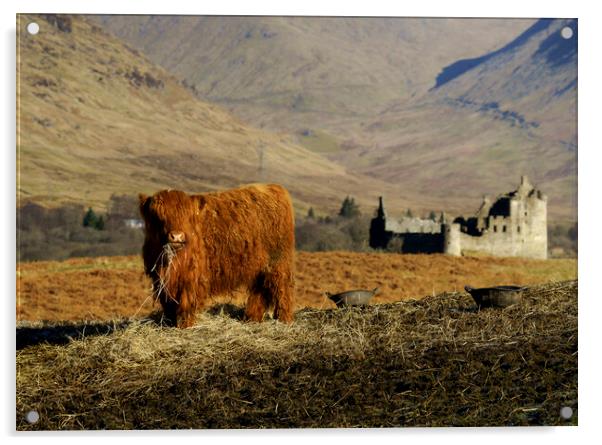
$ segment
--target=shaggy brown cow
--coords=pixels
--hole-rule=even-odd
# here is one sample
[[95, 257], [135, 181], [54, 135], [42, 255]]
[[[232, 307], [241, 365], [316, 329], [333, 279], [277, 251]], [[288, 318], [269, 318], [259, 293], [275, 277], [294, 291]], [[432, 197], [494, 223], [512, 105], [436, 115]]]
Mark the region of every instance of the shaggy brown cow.
[[161, 302], [166, 322], [179, 327], [189, 327], [194, 323], [196, 311], [203, 307], [208, 297], [244, 287], [250, 291], [245, 313], [249, 320], [261, 321], [267, 309], [274, 307], [274, 317], [289, 323], [293, 318], [294, 296], [293, 291], [294, 219], [292, 205], [288, 192], [282, 186], [259, 184], [222, 192], [190, 195], [181, 191], [167, 190], [161, 191], [150, 197], [140, 194], [140, 211], [145, 221], [145, 242], [143, 248], [145, 272], [152, 279], [154, 296]]

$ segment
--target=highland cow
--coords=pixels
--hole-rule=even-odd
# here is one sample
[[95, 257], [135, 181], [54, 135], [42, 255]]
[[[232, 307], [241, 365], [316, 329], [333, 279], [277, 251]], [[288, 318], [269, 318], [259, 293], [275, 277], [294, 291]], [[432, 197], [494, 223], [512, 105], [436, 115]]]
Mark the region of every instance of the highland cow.
[[217, 295], [243, 287], [249, 291], [245, 312], [246, 319], [261, 322], [266, 311], [273, 308], [275, 318], [289, 323], [293, 320], [294, 297], [293, 293], [294, 219], [292, 205], [288, 192], [282, 186], [258, 184], [228, 191], [193, 195], [173, 190], [161, 191], [152, 196], [140, 195], [140, 211], [145, 223], [145, 238], [143, 253], [145, 271], [152, 281], [154, 295], [162, 305], [165, 321], [172, 326], [188, 327], [194, 324], [196, 311], [202, 309], [210, 296]]

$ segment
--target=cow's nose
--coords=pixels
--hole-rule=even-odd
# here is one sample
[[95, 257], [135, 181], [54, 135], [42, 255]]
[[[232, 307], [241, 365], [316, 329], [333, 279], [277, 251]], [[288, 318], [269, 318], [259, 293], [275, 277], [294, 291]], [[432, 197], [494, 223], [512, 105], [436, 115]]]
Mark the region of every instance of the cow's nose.
[[177, 232], [173, 231], [168, 234], [168, 241], [171, 243], [184, 243], [185, 241], [185, 236], [183, 232]]

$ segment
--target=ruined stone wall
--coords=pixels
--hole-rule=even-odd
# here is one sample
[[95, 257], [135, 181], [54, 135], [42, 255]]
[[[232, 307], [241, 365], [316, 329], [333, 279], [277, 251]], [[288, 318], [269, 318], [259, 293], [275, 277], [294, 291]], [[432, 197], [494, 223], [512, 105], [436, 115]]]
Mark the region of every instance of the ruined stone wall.
[[460, 229], [461, 228], [460, 224], [455, 223], [451, 224], [442, 224], [443, 240], [443, 252], [449, 255], [458, 256], [462, 255], [462, 251], [460, 235], [461, 234]]
[[526, 201], [512, 201], [517, 211], [512, 213], [510, 217], [495, 216], [488, 219], [488, 229], [483, 232], [481, 236], [474, 236], [460, 232], [451, 237], [453, 242], [448, 243], [447, 250], [452, 254], [457, 254], [459, 249], [461, 254], [481, 253], [496, 256], [514, 256], [547, 259], [547, 225], [546, 202], [538, 199], [530, 199]]
[[472, 254], [479, 253], [494, 256], [508, 257], [509, 256], [520, 256], [520, 246], [514, 240], [513, 234], [508, 228], [506, 232], [497, 232], [487, 231], [480, 236], [476, 236], [460, 233], [460, 242], [462, 254]]
[[[372, 248], [386, 248], [390, 240], [396, 238], [403, 242], [401, 250], [410, 253], [419, 252], [430, 253], [439, 251], [451, 255], [482, 254], [494, 256], [514, 256], [547, 259], [547, 197], [531, 185], [526, 176], [522, 176], [520, 187], [516, 191], [502, 195], [493, 203], [486, 197], [475, 217], [452, 224], [438, 224], [433, 221], [414, 218], [403, 218], [398, 220], [386, 218], [381, 198], [378, 217], [371, 221], [370, 244]], [[476, 222], [471, 227], [470, 221]]]
[[415, 254], [418, 253], [443, 253], [444, 236], [440, 233], [405, 233], [403, 234], [398, 234], [394, 235], [394, 238], [399, 240], [401, 253]]
[[413, 217], [406, 217], [400, 219], [397, 224], [397, 233], [427, 233], [436, 234], [441, 233], [441, 223], [428, 219], [424, 219]]
[[525, 225], [525, 237], [522, 248], [522, 256], [526, 256], [536, 258], [547, 259], [547, 203], [545, 198], [537, 197], [533, 196], [526, 200], [523, 214]]

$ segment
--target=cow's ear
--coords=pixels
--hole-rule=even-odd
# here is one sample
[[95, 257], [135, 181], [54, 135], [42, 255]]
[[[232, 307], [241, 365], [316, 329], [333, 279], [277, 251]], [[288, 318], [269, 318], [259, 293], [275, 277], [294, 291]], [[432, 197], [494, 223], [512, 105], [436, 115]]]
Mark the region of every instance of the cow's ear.
[[150, 198], [149, 196], [142, 193], [140, 193], [138, 197], [139, 197], [139, 210], [142, 217], [145, 218], [147, 213], [149, 202], [150, 204]]

